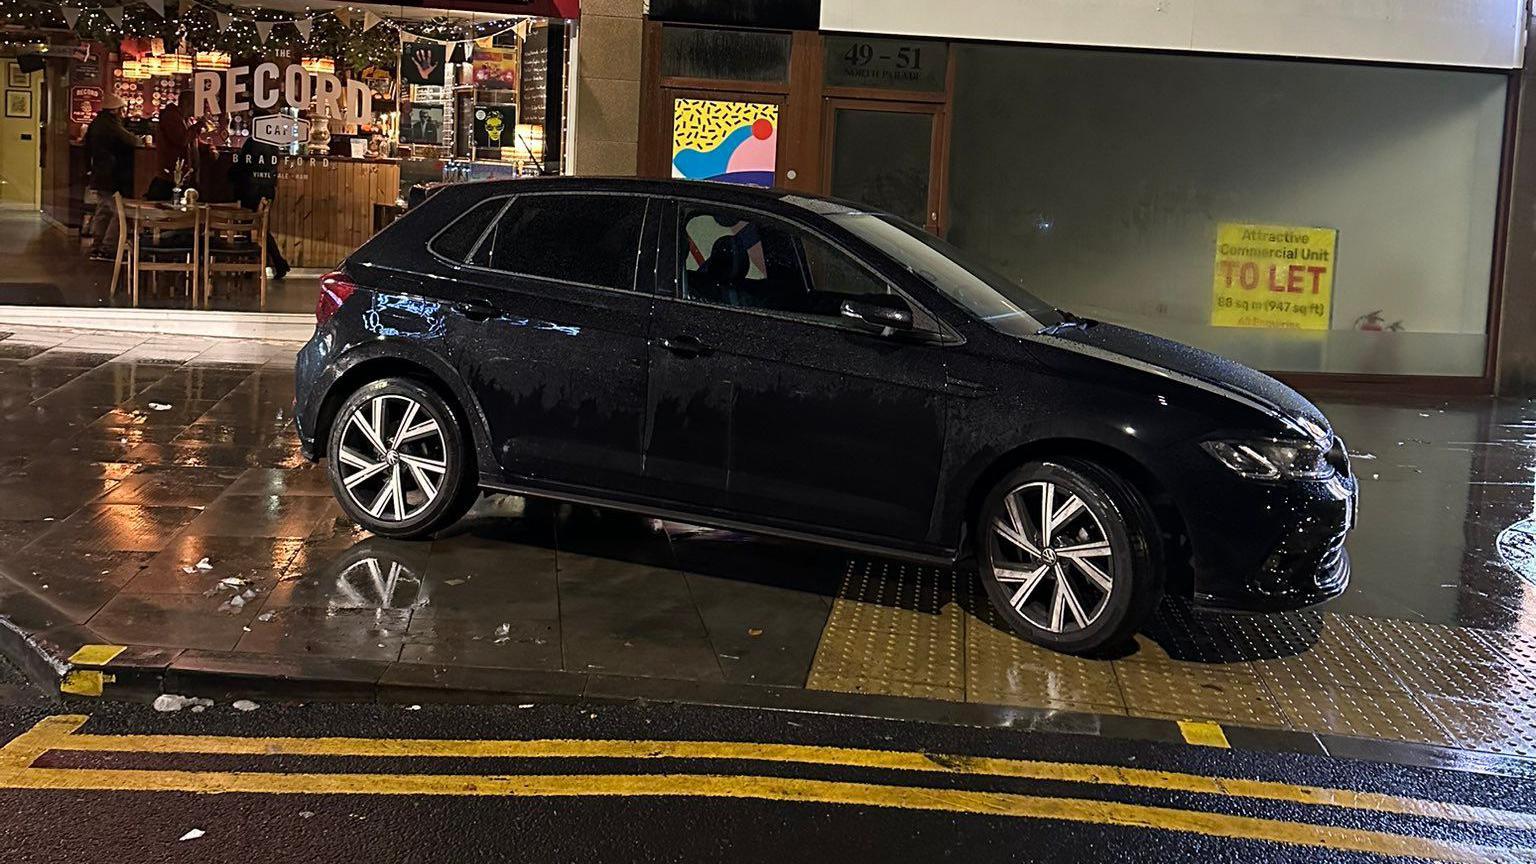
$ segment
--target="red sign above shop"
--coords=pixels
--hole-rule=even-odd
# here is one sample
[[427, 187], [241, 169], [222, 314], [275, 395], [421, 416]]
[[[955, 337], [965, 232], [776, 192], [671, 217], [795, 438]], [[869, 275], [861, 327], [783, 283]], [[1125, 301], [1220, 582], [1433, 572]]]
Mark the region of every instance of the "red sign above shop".
[[69, 111], [70, 121], [78, 123], [89, 123], [99, 110], [104, 93], [100, 87], [92, 86], [75, 86], [70, 88]]
[[578, 19], [580, 15], [580, 0], [430, 0], [430, 2], [412, 2], [405, 5], [464, 11], [474, 11], [553, 18]]

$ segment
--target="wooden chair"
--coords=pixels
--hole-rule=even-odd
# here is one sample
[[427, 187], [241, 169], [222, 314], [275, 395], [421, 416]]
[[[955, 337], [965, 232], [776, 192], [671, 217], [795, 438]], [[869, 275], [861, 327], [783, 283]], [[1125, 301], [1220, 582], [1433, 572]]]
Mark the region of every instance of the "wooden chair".
[[132, 199], [124, 199], [121, 194], [114, 192], [112, 198], [116, 215], [117, 241], [114, 255], [112, 279], [109, 290], [109, 298], [114, 296], [120, 280], [121, 271], [124, 264], [132, 265], [132, 246], [131, 239], [134, 235], [134, 228], [140, 210], [147, 207], [152, 208], [159, 206], [154, 203]]
[[205, 309], [211, 304], [214, 273], [255, 273], [258, 282], [259, 308], [264, 309], [267, 286], [267, 263], [266, 240], [268, 228], [268, 201], [263, 198], [255, 211], [246, 210], [236, 205], [206, 205], [203, 217], [203, 296]]
[[143, 271], [187, 273], [189, 300], [194, 308], [197, 303], [199, 260], [199, 237], [200, 217], [197, 209], [184, 210], [161, 204], [157, 205], [149, 202], [134, 202], [137, 212], [132, 229], [132, 305], [139, 306], [140, 275]]

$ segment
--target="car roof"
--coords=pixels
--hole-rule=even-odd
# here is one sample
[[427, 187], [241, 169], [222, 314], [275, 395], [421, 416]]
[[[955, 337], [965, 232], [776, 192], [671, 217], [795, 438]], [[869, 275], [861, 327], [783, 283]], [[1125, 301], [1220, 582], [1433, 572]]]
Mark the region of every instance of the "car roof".
[[450, 185], [474, 188], [483, 196], [514, 194], [531, 192], [576, 194], [597, 192], [642, 194], [666, 197], [701, 199], [745, 206], [762, 205], [782, 202], [816, 214], [829, 215], [875, 211], [852, 202], [797, 191], [712, 181], [595, 176], [537, 176], [511, 179], [484, 180]]

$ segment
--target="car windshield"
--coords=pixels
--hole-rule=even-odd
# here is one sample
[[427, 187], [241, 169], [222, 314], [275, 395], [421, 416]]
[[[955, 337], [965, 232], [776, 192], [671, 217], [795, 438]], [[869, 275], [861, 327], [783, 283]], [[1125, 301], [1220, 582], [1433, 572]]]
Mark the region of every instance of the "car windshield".
[[845, 212], [827, 215], [829, 219], [872, 244], [925, 280], [985, 323], [1009, 335], [1029, 335], [1063, 322], [1066, 316], [1016, 283], [972, 259], [964, 252], [943, 240], [894, 218], [878, 214]]

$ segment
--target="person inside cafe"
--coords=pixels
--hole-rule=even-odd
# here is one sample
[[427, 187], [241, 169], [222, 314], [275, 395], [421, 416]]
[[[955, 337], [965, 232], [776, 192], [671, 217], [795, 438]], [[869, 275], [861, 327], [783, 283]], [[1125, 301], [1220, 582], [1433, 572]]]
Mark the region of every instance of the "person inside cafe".
[[193, 171], [197, 154], [199, 119], [193, 116], [193, 90], [183, 90], [175, 103], [167, 105], [159, 114], [154, 135], [158, 170], [145, 195], [149, 201], [170, 201], [178, 184], [177, 169], [179, 161], [187, 173]]
[[[255, 135], [247, 138], [236, 156], [229, 175], [236, 199], [244, 209], [256, 211], [265, 198], [269, 203], [275, 200], [280, 150], [272, 144], [255, 140]], [[272, 272], [272, 278], [278, 281], [286, 277], [290, 267], [269, 229], [265, 240], [267, 260]]]
[[100, 260], [113, 261], [116, 252], [117, 212], [113, 198], [114, 192], [126, 198], [132, 197], [134, 186], [134, 149], [144, 146], [142, 141], [126, 129], [120, 116], [127, 103], [113, 92], [103, 96], [100, 108], [88, 127], [85, 138], [85, 146], [89, 161], [90, 186], [98, 194], [98, 202], [92, 218], [93, 240], [90, 257]]

